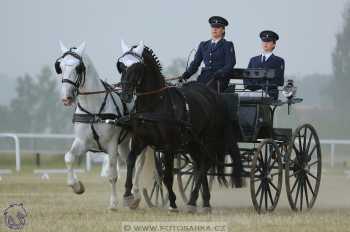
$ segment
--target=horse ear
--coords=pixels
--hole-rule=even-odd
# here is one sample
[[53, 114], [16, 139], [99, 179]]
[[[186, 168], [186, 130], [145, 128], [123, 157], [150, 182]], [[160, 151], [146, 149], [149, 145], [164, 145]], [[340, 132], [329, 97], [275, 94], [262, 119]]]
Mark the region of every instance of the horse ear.
[[138, 46], [134, 49], [134, 52], [141, 56], [142, 56], [143, 51], [144, 49], [144, 45], [143, 41], [141, 41]]
[[76, 49], [76, 53], [80, 55], [81, 57], [85, 49], [86, 45], [85, 41], [84, 43], [83, 41], [80, 46]]
[[63, 44], [61, 40], [60, 39], [59, 43], [62, 53], [64, 53], [68, 51], [68, 48]]
[[122, 52], [123, 54], [130, 50], [129, 46], [126, 44], [124, 40], [121, 40], [121, 44]]

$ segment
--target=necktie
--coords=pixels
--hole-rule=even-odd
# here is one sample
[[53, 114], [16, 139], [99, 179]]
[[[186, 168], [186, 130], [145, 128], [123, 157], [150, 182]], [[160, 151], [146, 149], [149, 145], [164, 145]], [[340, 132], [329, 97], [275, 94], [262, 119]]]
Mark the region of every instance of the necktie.
[[211, 49], [214, 49], [216, 45], [216, 43], [214, 42], [212, 42], [211, 47]]
[[262, 59], [262, 63], [265, 63], [266, 61], [266, 56], [263, 55]]

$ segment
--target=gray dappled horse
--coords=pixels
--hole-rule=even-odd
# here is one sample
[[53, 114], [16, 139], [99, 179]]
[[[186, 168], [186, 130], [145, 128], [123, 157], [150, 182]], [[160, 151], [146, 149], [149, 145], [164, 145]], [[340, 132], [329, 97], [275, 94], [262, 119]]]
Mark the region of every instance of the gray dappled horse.
[[[106, 152], [109, 156], [109, 161], [108, 174], [111, 185], [111, 191], [109, 207], [112, 210], [116, 209], [117, 203], [116, 184], [120, 167], [121, 160], [125, 161], [130, 150], [130, 141], [131, 137], [128, 133], [119, 145], [118, 142], [122, 132], [122, 128], [104, 123], [100, 123], [100, 119], [113, 119], [121, 117], [128, 113], [133, 106], [133, 101], [129, 104], [124, 104], [120, 99], [119, 95], [114, 92], [112, 87], [100, 79], [90, 59], [84, 54], [85, 46], [84, 42], [78, 47], [69, 49], [60, 42], [62, 55], [57, 60], [55, 64], [55, 68], [58, 75], [61, 80], [61, 100], [65, 106], [70, 106], [74, 103], [77, 106], [73, 117], [75, 138], [70, 150], [65, 154], [65, 163], [68, 170], [68, 185], [73, 188], [74, 192], [81, 195], [85, 190], [83, 185], [74, 172], [73, 164], [77, 156], [83, 155], [90, 150]], [[139, 177], [142, 169], [144, 158], [143, 154], [138, 162], [135, 177], [136, 186], [134, 192], [137, 197], [137, 206], [140, 201], [139, 186]]]

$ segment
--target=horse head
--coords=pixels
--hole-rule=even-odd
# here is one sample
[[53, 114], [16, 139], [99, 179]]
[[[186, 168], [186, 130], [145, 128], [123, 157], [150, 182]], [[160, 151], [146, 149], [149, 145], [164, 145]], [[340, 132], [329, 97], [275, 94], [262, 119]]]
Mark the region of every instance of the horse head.
[[143, 77], [144, 64], [143, 53], [144, 49], [144, 45], [142, 41], [136, 46], [129, 47], [122, 39], [121, 44], [123, 55], [118, 59], [117, 66], [119, 73], [121, 73], [121, 83], [122, 89], [121, 98], [125, 103], [129, 103], [133, 100], [133, 95], [137, 88], [141, 85]]
[[72, 47], [68, 49], [60, 40], [60, 46], [62, 54], [55, 62], [55, 70], [62, 82], [61, 93], [62, 97], [61, 100], [65, 106], [70, 106], [75, 101], [81, 87], [83, 86], [85, 82], [86, 68], [85, 64], [83, 60], [83, 56], [85, 48], [85, 41], [77, 47]]

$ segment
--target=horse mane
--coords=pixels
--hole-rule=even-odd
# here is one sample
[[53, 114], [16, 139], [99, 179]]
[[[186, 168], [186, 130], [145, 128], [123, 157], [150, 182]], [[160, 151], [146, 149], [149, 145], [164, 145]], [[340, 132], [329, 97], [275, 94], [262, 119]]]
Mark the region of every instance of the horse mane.
[[160, 76], [163, 76], [162, 71], [162, 66], [158, 58], [155, 54], [153, 50], [147, 46], [145, 46], [143, 52], [142, 57], [143, 55], [144, 61], [147, 65], [151, 65], [154, 69]]

